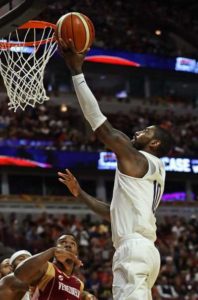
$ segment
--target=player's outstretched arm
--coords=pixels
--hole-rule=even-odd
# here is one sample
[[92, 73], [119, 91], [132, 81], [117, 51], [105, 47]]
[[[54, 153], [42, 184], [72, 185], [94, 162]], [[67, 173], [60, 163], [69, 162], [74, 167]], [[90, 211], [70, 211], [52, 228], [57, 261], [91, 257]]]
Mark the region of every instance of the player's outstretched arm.
[[92, 210], [103, 218], [109, 221], [110, 221], [110, 206], [106, 203], [95, 198], [88, 194], [83, 190], [81, 188], [77, 180], [73, 175], [67, 168], [64, 173], [60, 172], [58, 172], [59, 180], [61, 182], [69, 189], [73, 196], [77, 198], [84, 203]]
[[63, 40], [60, 40], [62, 46], [60, 50], [64, 58], [66, 64], [70, 70], [72, 75], [73, 82], [77, 97], [82, 110], [85, 117], [90, 124], [92, 128], [95, 132], [97, 136], [106, 146], [117, 154], [124, 152], [119, 149], [122, 149], [122, 144], [127, 144], [131, 147], [130, 139], [126, 135], [119, 131], [113, 128], [101, 111], [98, 104], [97, 100], [88, 86], [86, 82], [82, 71], [82, 67], [86, 53], [76, 53], [74, 45], [72, 40], [70, 40], [70, 45], [66, 46]]
[[35, 282], [39, 281], [45, 274], [47, 270], [48, 266], [48, 262], [54, 255], [56, 248], [56, 246], [45, 251], [35, 255], [27, 259], [20, 264], [16, 269], [14, 273], [15, 276], [22, 281], [28, 284], [32, 284]]
[[[82, 66], [84, 61], [85, 53], [75, 53], [75, 48], [71, 39], [67, 48], [61, 40], [62, 45], [61, 50], [65, 61], [72, 74], [72, 78], [76, 94], [80, 105], [84, 115], [86, 119], [89, 123], [99, 139], [110, 149], [115, 153], [118, 159], [119, 167], [120, 171], [128, 175], [138, 177], [142, 177], [147, 172], [148, 164], [146, 158], [133, 147], [131, 142], [129, 138], [123, 133], [113, 128], [101, 111], [99, 107], [98, 103], [95, 97], [88, 86], [82, 72]], [[130, 170], [136, 170], [135, 173]]]
[[64, 265], [66, 260], [66, 259], [70, 258], [69, 259], [73, 260], [74, 264], [78, 267], [82, 265], [82, 263], [78, 258], [78, 257], [71, 252], [66, 250], [59, 247], [53, 247], [45, 251], [35, 255], [27, 259], [20, 264], [16, 269], [14, 273], [15, 276], [22, 281], [28, 284], [33, 285], [39, 282], [43, 276], [44, 276], [47, 271], [48, 267], [48, 261], [54, 257], [55, 257], [57, 261]]

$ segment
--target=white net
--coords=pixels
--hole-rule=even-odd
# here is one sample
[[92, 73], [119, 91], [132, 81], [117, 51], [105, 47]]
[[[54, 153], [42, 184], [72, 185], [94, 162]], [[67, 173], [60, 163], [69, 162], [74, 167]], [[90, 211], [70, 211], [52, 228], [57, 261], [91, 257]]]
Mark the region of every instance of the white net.
[[[44, 87], [44, 74], [46, 65], [51, 57], [57, 49], [57, 44], [54, 38], [54, 29], [50, 27], [40, 29], [36, 28], [30, 28], [21, 30], [17, 30], [9, 35], [7, 42], [16, 44], [6, 50], [0, 40], [0, 70], [7, 92], [9, 100], [8, 108], [15, 111], [20, 107], [23, 111], [29, 105], [33, 107], [38, 103], [41, 104], [45, 101], [49, 100]], [[25, 43], [30, 40], [37, 41], [33, 47], [27, 47]], [[43, 40], [49, 40], [44, 45]], [[21, 39], [21, 31], [23, 36]]]

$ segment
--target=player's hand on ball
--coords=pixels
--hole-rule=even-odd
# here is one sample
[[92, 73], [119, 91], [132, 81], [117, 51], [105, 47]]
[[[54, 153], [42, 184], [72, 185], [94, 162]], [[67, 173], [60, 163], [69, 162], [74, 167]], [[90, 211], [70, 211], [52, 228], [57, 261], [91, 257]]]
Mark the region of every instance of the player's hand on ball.
[[81, 189], [79, 184], [77, 180], [73, 175], [67, 168], [65, 171], [65, 173], [59, 172], [58, 173], [59, 178], [58, 178], [60, 182], [61, 182], [68, 187], [69, 191], [74, 195], [72, 196], [78, 197], [79, 194]]
[[86, 53], [90, 50], [88, 49], [82, 53], [77, 53], [72, 39], [69, 39], [66, 45], [63, 39], [60, 38], [59, 40], [59, 44], [60, 44], [59, 48], [64, 58], [66, 64], [70, 70], [73, 75], [79, 74], [82, 73], [82, 67]]

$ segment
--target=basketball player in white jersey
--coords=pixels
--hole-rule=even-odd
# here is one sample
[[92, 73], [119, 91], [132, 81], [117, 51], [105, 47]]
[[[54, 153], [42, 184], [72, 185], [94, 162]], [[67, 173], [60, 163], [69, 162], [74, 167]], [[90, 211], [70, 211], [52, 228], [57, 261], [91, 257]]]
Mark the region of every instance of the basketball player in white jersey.
[[103, 143], [116, 154], [117, 160], [117, 167], [116, 171], [113, 195], [110, 209], [113, 244], [116, 250], [113, 260], [113, 298], [116, 300], [143, 300], [152, 299], [151, 293], [151, 289], [157, 277], [160, 266], [160, 258], [159, 253], [154, 244], [156, 237], [155, 212], [158, 205], [164, 189], [165, 172], [164, 167], [159, 157], [167, 155], [172, 144], [172, 139], [169, 133], [158, 126], [150, 126], [142, 130], [135, 133], [132, 140], [123, 133], [113, 128], [105, 116], [101, 112], [96, 99], [89, 88], [82, 73], [82, 69], [85, 53], [81, 54], [75, 53], [74, 43], [71, 39], [67, 47], [61, 40], [61, 50], [65, 61], [71, 72], [75, 91], [84, 116], [91, 126], [97, 137]]

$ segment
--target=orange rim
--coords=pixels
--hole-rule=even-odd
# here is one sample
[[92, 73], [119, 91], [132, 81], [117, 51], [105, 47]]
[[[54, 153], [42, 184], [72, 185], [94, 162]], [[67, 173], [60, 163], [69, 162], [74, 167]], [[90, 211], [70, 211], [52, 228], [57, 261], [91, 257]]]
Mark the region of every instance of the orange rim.
[[[32, 47], [48, 43], [56, 40], [55, 36], [47, 39], [35, 41], [29, 42], [17, 42], [19, 43], [13, 42], [4, 42], [0, 41], [0, 49], [8, 49], [15, 46], [20, 47], [24, 47], [24, 46], [28, 47]], [[56, 25], [52, 23], [48, 22], [42, 21], [31, 20], [20, 26], [17, 30], [29, 29], [43, 29], [47, 27], [51, 27], [55, 32], [56, 28]]]

